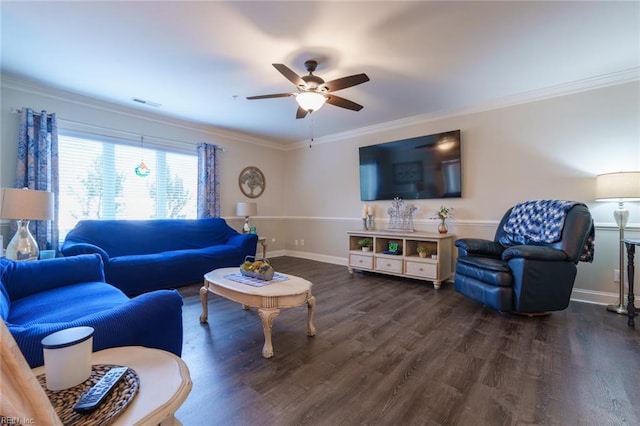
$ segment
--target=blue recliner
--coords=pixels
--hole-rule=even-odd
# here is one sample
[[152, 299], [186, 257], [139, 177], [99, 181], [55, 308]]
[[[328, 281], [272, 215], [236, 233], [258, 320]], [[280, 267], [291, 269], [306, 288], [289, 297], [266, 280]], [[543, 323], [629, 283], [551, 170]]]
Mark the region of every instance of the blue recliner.
[[95, 253], [70, 257], [28, 262], [16, 262], [0, 258], [0, 316], [5, 322], [29, 364], [33, 368], [44, 364], [41, 341], [45, 336], [63, 329], [79, 326], [89, 326], [95, 329], [93, 337], [93, 350], [124, 346], [143, 346], [165, 350], [181, 356], [183, 336], [182, 319], [182, 298], [176, 290], [157, 290], [132, 298], [127, 297], [122, 291], [105, 282], [104, 270], [101, 257]]
[[505, 213], [496, 231], [494, 241], [469, 238], [456, 240], [458, 251], [454, 287], [456, 291], [501, 312], [536, 313], [563, 310], [568, 306], [577, 272], [577, 263], [581, 261], [592, 262], [594, 252], [594, 227], [591, 215], [586, 205], [580, 202], [557, 200], [535, 200], [517, 204]]

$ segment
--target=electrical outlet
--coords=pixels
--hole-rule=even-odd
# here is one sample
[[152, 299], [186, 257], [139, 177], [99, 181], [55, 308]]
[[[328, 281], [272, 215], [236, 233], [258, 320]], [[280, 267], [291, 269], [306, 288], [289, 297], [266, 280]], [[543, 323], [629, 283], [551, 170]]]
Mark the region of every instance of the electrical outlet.
[[294, 243], [297, 247], [298, 243], [298, 240], [296, 240], [298, 239], [294, 240]]
[[620, 282], [620, 270], [618, 269], [614, 269], [614, 282]]
[[274, 243], [275, 245], [276, 239], [274, 236], [271, 240], [271, 242], [273, 245]]
[[300, 245], [303, 246], [304, 246], [304, 239], [301, 239], [300, 241]]

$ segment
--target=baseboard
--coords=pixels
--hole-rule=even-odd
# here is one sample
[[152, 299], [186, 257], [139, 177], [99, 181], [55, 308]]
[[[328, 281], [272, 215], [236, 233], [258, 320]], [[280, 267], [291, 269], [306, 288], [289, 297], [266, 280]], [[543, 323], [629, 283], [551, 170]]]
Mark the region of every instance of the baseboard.
[[315, 253], [297, 251], [289, 250], [283, 250], [275, 253], [280, 253], [277, 255], [295, 257], [327, 263], [339, 265], [347, 267], [349, 261], [345, 258], [330, 256], [323, 255], [319, 255]]
[[[572, 292], [571, 300], [573, 301], [601, 305], [608, 305], [612, 304], [617, 305], [619, 302], [619, 295], [615, 293], [604, 292], [584, 289], [574, 288]], [[347, 258], [319, 255], [314, 253], [288, 250], [280, 250], [272, 253], [270, 257], [287, 256], [296, 257], [310, 260], [314, 260], [326, 263], [347, 266], [349, 262]], [[635, 297], [635, 306], [640, 306], [640, 294]], [[624, 303], [626, 306], [626, 298]]]
[[[576, 301], [601, 305], [617, 305], [619, 302], [619, 294], [606, 292], [574, 288], [572, 292], [571, 300]], [[635, 296], [635, 306], [640, 306], [640, 295]], [[625, 299], [622, 304], [626, 305], [627, 302], [625, 292]]]

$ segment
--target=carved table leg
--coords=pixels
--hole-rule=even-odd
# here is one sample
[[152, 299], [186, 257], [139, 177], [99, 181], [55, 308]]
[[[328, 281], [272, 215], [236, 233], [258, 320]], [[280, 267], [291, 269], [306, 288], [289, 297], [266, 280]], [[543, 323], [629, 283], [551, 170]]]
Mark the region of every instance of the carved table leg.
[[200, 318], [200, 322], [205, 324], [208, 320], [208, 304], [207, 300], [208, 294], [208, 287], [206, 282], [201, 288], [199, 292], [202, 306], [202, 312]]
[[280, 313], [280, 309], [270, 309], [260, 308], [258, 311], [260, 317], [262, 321], [263, 329], [264, 331], [265, 341], [262, 352], [263, 357], [267, 358], [271, 358], [274, 354], [273, 350], [272, 341], [272, 329], [275, 318]]
[[434, 286], [434, 289], [440, 289], [441, 285], [441, 281], [435, 281], [433, 282]]
[[316, 302], [315, 298], [311, 295], [310, 296], [307, 302], [308, 308], [307, 332], [308, 337], [309, 336], [315, 336], [316, 332], [316, 330], [313, 324], [313, 318], [315, 310]]
[[628, 295], [627, 300], [628, 326], [635, 327], [635, 319], [636, 311], [634, 303], [634, 278], [635, 268], [634, 263], [635, 245], [631, 243], [625, 243], [627, 251], [628, 259], [628, 264], [627, 268], [628, 274]]

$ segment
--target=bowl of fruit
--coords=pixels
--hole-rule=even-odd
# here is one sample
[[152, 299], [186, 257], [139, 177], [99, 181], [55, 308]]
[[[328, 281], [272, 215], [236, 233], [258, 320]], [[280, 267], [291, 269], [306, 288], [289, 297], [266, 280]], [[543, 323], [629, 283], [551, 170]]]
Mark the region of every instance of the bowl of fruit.
[[273, 279], [274, 273], [274, 269], [270, 264], [267, 259], [257, 259], [253, 256], [247, 256], [244, 262], [240, 267], [240, 271], [243, 276], [245, 276], [262, 280], [269, 281]]

